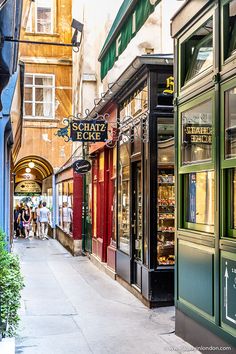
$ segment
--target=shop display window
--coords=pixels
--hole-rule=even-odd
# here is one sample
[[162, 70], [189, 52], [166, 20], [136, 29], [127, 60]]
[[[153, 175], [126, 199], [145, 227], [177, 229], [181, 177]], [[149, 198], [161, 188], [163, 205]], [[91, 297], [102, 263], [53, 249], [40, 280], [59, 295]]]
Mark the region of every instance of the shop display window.
[[58, 203], [58, 224], [61, 228], [62, 226], [62, 206], [63, 202], [62, 193], [62, 183], [58, 183], [57, 186], [57, 193], [58, 193], [57, 195], [58, 199], [57, 197]]
[[[215, 195], [215, 175], [214, 171], [201, 171], [203, 172], [190, 173], [185, 176], [186, 180], [186, 222], [192, 224], [187, 226], [193, 227], [193, 224], [198, 225], [204, 225], [206, 231], [213, 232], [214, 228], [214, 217]], [[196, 226], [196, 229], [201, 229], [201, 227]]]
[[122, 139], [120, 143], [119, 156], [119, 172], [118, 179], [118, 230], [119, 236], [118, 245], [119, 249], [128, 254], [130, 253], [130, 159], [129, 144], [126, 142], [125, 144]]
[[224, 25], [226, 36], [225, 34], [224, 41], [224, 59], [226, 59], [231, 56], [231, 55], [236, 54], [236, 0], [232, 0], [225, 4], [223, 9], [224, 19]]
[[182, 144], [181, 148], [182, 154], [182, 164], [184, 165], [202, 162], [211, 161], [212, 159], [212, 138], [213, 134], [212, 119], [212, 100], [208, 100], [182, 112], [181, 116], [182, 132]]
[[185, 65], [183, 72], [182, 79], [182, 84], [183, 86], [186, 82], [213, 67], [213, 18], [211, 17], [186, 40], [182, 45], [182, 60]]
[[225, 91], [225, 98], [224, 96], [225, 102], [225, 157], [226, 159], [231, 158], [235, 158], [236, 156], [236, 87], [232, 88], [232, 89]]
[[66, 233], [71, 235], [73, 230], [73, 180], [68, 180], [70, 181], [65, 181], [57, 184], [58, 202], [59, 225], [63, 230]]
[[112, 212], [112, 231], [111, 229], [112, 235], [112, 241], [115, 245], [117, 233], [116, 230], [117, 208], [117, 204], [116, 185], [116, 171], [117, 155], [117, 151], [116, 147], [114, 147], [112, 153], [112, 206], [111, 204]]
[[52, 194], [52, 188], [48, 188], [47, 191], [47, 206], [50, 210], [52, 212], [53, 205]]
[[174, 241], [175, 229], [175, 187], [174, 164], [174, 131], [173, 118], [171, 117], [162, 118], [158, 118], [158, 142], [157, 146], [158, 166], [158, 174], [157, 189], [158, 187], [157, 203], [157, 265], [173, 265], [175, 262]]

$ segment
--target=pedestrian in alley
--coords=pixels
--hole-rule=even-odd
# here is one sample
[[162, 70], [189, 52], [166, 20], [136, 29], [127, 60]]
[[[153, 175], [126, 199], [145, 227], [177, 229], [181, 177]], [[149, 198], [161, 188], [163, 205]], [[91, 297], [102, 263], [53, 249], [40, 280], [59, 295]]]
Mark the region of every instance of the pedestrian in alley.
[[28, 237], [29, 239], [29, 235], [31, 224], [31, 211], [28, 205], [26, 205], [22, 213], [22, 218], [23, 224], [25, 235], [26, 240]]
[[39, 215], [40, 213], [39, 219], [41, 226], [42, 239], [44, 240], [47, 239], [48, 241], [48, 224], [50, 223], [51, 215], [50, 210], [45, 206], [47, 205], [46, 202], [43, 202], [43, 206], [40, 210]]
[[23, 217], [22, 217], [24, 210], [25, 206], [24, 208], [24, 203], [22, 202], [21, 201], [19, 209], [18, 222], [17, 220], [19, 227], [19, 236], [21, 237], [25, 237], [25, 235], [23, 223]]
[[18, 238], [20, 234], [19, 222], [20, 208], [18, 204], [17, 204], [14, 210], [14, 229], [15, 237]]
[[41, 238], [42, 236], [40, 219], [40, 209], [42, 208], [42, 204], [41, 201], [35, 209], [36, 223], [36, 236], [37, 238]]

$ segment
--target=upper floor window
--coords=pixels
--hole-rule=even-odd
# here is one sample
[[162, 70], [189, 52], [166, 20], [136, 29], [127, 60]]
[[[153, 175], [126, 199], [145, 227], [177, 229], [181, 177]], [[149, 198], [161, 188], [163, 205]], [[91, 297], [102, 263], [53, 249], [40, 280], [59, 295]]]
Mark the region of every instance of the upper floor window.
[[53, 31], [53, 26], [52, 7], [53, 7], [52, 0], [36, 0], [36, 32], [45, 33], [52, 33]]
[[35, 0], [35, 3], [33, 4], [29, 13], [28, 20], [26, 28], [26, 31], [29, 32], [41, 33], [52, 34], [53, 32], [53, 0]]
[[213, 18], [210, 18], [183, 43], [182, 51], [183, 55], [183, 60], [185, 65], [183, 76], [182, 84], [184, 84], [189, 80], [204, 72], [208, 69], [213, 66]]
[[224, 50], [225, 58], [223, 59], [226, 59], [230, 56], [236, 53], [236, 0], [230, 0], [224, 7], [224, 17], [225, 29], [224, 34], [225, 32], [224, 41]]
[[55, 79], [54, 75], [42, 74], [25, 74], [24, 101], [24, 117], [45, 118], [54, 118], [55, 112], [54, 113], [55, 90]]

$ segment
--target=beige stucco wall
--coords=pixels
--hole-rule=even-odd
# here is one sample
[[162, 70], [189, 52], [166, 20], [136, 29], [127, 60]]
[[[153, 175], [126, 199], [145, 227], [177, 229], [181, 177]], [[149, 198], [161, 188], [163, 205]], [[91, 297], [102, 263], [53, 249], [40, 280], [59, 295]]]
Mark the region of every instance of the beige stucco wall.
[[[73, 7], [72, 16], [84, 23], [84, 33], [80, 54], [73, 54], [73, 89], [74, 113], [83, 112], [87, 108], [91, 109], [94, 105], [94, 99], [101, 97], [101, 94], [107, 90], [108, 84], [114, 82], [122, 73], [137, 55], [147, 54], [147, 50], [152, 49], [154, 53], [173, 53], [173, 42], [170, 35], [170, 19], [183, 2], [176, 0], [162, 0], [160, 4], [156, 7], [155, 11], [148, 19], [144, 25], [128, 45], [124, 52], [120, 56], [113, 67], [108, 73], [102, 83], [100, 80], [100, 64], [98, 61], [98, 57], [104, 43], [107, 35], [123, 0], [101, 0], [98, 7], [97, 0], [81, 1], [73, 0], [72, 9]], [[89, 74], [94, 77], [94, 81], [83, 81], [83, 74]]]

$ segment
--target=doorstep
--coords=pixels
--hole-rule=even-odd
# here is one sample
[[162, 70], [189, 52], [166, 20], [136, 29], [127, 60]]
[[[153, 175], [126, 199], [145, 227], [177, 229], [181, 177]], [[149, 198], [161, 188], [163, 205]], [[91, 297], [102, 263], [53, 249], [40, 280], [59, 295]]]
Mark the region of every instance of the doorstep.
[[88, 257], [93, 264], [102, 271], [108, 275], [114, 280], [116, 280], [116, 274], [113, 269], [109, 268], [107, 265], [107, 263], [101, 262], [100, 259], [93, 254], [87, 254]]
[[1, 342], [0, 340], [0, 353], [3, 354], [15, 354], [15, 338], [3, 338]]

